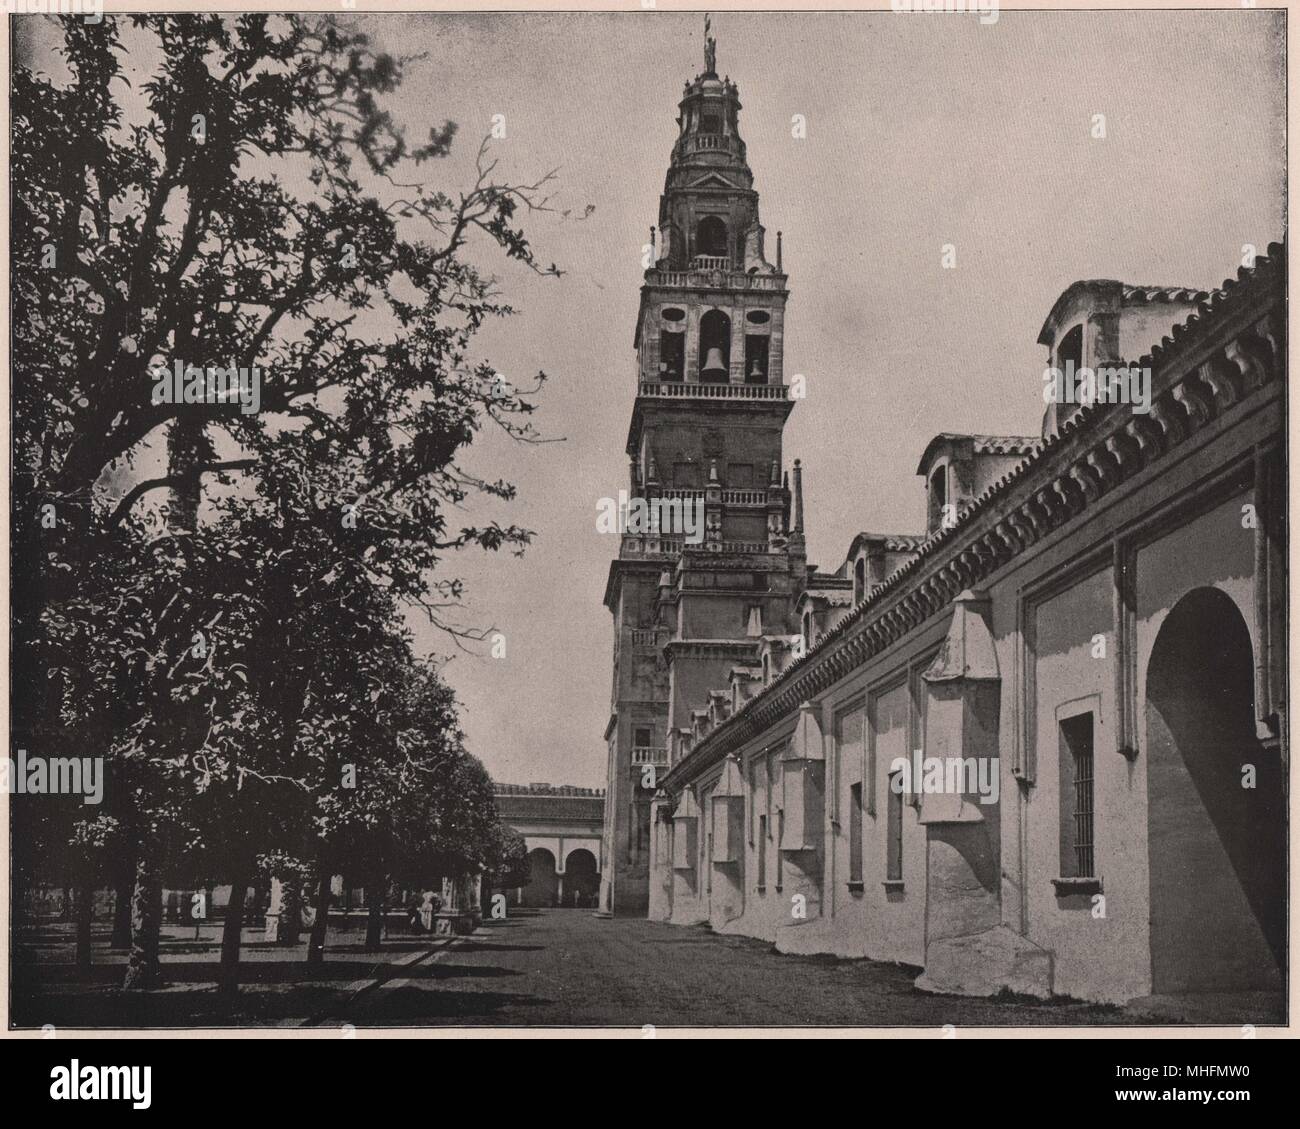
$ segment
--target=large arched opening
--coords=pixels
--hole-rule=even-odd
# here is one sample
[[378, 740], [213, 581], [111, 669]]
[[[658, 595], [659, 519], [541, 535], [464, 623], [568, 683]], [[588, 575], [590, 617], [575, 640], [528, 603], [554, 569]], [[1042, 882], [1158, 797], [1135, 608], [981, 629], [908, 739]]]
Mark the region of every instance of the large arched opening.
[[592, 852], [584, 848], [576, 848], [568, 854], [565, 865], [564, 886], [562, 905], [580, 908], [595, 908], [598, 904], [600, 881], [596, 860]]
[[1156, 993], [1274, 989], [1282, 987], [1286, 916], [1286, 840], [1283, 784], [1278, 757], [1255, 738], [1253, 652], [1246, 623], [1233, 599], [1215, 588], [1197, 588], [1178, 601], [1159, 630], [1149, 662], [1146, 687], [1148, 823], [1152, 989]]
[[554, 907], [558, 900], [558, 882], [555, 855], [547, 848], [535, 848], [527, 853], [530, 869], [529, 883], [524, 887], [521, 905], [528, 907]]
[[713, 309], [706, 312], [700, 319], [698, 360], [700, 381], [706, 383], [725, 383], [729, 382], [731, 327], [730, 318], [720, 310]]
[[699, 222], [697, 229], [695, 255], [716, 258], [729, 258], [727, 227], [725, 221], [717, 216], [705, 216]]

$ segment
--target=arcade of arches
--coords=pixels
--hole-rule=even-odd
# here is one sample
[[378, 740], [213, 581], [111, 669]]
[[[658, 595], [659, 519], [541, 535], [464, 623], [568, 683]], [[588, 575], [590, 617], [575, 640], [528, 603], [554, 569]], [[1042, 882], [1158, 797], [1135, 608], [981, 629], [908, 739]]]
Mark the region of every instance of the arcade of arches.
[[597, 908], [600, 885], [600, 836], [604, 813], [604, 790], [542, 784], [518, 785], [496, 784], [495, 789], [499, 817], [523, 837], [528, 849], [529, 879], [526, 885], [506, 892], [510, 904], [531, 907]]
[[563, 871], [557, 870], [555, 856], [549, 848], [536, 847], [529, 851], [530, 877], [528, 885], [510, 893], [512, 903], [528, 907], [557, 907], [596, 908], [599, 889], [599, 874], [595, 856], [587, 848], [576, 848], [568, 853]]

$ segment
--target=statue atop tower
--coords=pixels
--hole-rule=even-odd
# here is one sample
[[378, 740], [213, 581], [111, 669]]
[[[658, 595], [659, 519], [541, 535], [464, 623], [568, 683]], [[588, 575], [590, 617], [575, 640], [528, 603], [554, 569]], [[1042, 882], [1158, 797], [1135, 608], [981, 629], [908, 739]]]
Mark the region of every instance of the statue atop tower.
[[710, 34], [711, 24], [711, 17], [706, 13], [705, 24], [705, 74], [709, 76], [716, 76], [716, 39]]

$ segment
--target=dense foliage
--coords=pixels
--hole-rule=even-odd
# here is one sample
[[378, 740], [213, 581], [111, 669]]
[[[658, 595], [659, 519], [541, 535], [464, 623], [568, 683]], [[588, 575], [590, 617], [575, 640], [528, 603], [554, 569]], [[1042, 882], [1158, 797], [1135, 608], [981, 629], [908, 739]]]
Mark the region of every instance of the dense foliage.
[[[15, 806], [16, 904], [24, 882], [52, 862], [82, 885], [109, 878], [105, 858], [134, 860], [134, 946], [128, 983], [154, 984], [162, 882], [231, 882], [234, 931], [227, 929], [227, 967], [238, 957], [238, 918], [246, 887], [268, 871], [288, 876], [296, 891], [312, 875], [347, 872], [368, 885], [501, 865], [502, 839], [485, 770], [464, 749], [454, 698], [432, 665], [415, 657], [401, 611], [415, 603], [438, 625], [461, 591], [444, 558], [465, 546], [521, 551], [531, 535], [519, 526], [455, 526], [455, 510], [475, 492], [511, 500], [514, 487], [473, 477], [457, 461], [485, 422], [530, 442], [532, 401], [468, 355], [483, 322], [512, 312], [466, 253], [471, 238], [542, 274], [518, 217], [546, 206], [545, 183], [501, 184], [484, 145], [475, 184], [455, 194], [424, 180], [421, 169], [449, 152], [456, 126], [444, 122], [412, 146], [382, 104], [400, 85], [403, 64], [330, 16], [152, 16], [60, 21], [63, 75], [18, 65], [13, 79], [12, 276], [13, 304], [13, 744], [43, 755], [104, 755], [108, 784], [100, 811], [63, 796]], [[177, 366], [258, 369], [260, 411], [227, 402], [171, 403], [153, 394], [158, 375]]]

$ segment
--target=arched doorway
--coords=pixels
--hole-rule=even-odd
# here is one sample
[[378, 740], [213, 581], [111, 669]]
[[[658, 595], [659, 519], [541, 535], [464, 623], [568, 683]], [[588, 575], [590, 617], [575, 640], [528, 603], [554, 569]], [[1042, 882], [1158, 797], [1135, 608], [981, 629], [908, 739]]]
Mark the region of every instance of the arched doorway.
[[565, 867], [563, 904], [567, 906], [586, 907], [596, 908], [598, 901], [600, 882], [596, 859], [590, 850], [579, 848], [570, 852], [567, 857]]
[[[1158, 633], [1148, 667], [1146, 691], [1147, 768], [1152, 982], [1153, 993], [1281, 988], [1284, 961], [1286, 876], [1285, 804], [1278, 755], [1255, 740], [1253, 654], [1247, 626], [1234, 601], [1216, 588], [1198, 588], [1177, 601]], [[1248, 766], [1254, 766], [1254, 787], [1246, 787]]]
[[527, 853], [530, 869], [529, 882], [524, 888], [521, 904], [527, 907], [552, 907], [557, 904], [558, 892], [558, 885], [555, 856], [547, 848], [535, 848]]

